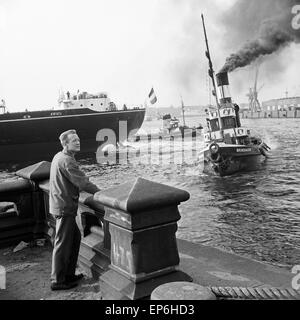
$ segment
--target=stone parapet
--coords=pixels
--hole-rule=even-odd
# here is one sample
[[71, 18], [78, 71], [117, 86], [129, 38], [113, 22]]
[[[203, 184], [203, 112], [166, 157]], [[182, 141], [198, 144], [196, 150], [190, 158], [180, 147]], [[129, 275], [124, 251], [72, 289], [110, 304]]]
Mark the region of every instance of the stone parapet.
[[191, 281], [191, 277], [177, 270], [180, 262], [176, 240], [177, 222], [180, 218], [178, 207], [180, 203], [189, 199], [189, 195], [186, 191], [139, 178], [116, 187], [95, 194], [94, 198], [105, 206], [105, 219], [109, 224], [109, 229], [111, 237], [111, 262], [108, 271], [100, 277], [102, 288], [106, 288], [106, 299], [138, 299], [149, 297], [155, 287], [166, 282], [181, 281]]

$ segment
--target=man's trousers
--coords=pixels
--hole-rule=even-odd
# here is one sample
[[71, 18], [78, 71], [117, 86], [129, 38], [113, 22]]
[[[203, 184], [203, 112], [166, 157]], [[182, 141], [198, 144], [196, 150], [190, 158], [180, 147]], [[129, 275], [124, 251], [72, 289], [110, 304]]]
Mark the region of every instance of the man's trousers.
[[81, 239], [81, 234], [76, 222], [76, 216], [63, 216], [61, 217], [56, 217], [56, 232], [54, 241], [54, 245], [52, 257], [52, 263], [51, 282], [62, 283], [65, 281], [66, 276], [71, 276], [75, 274], [79, 251]]

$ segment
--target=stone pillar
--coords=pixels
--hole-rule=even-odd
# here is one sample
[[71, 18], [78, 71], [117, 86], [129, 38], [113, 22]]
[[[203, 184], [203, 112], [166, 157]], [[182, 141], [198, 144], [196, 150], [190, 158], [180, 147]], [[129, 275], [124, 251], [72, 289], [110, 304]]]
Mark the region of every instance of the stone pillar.
[[156, 287], [165, 283], [177, 281], [193, 281], [189, 276], [178, 270], [179, 258], [176, 236], [177, 222], [180, 218], [178, 207], [180, 203], [189, 199], [189, 194], [185, 191], [139, 178], [114, 188], [103, 191], [95, 194], [94, 199], [102, 203], [105, 208], [105, 220], [108, 221], [111, 238], [111, 263], [108, 271], [100, 277], [100, 288], [104, 299], [129, 299], [133, 300], [149, 297]]

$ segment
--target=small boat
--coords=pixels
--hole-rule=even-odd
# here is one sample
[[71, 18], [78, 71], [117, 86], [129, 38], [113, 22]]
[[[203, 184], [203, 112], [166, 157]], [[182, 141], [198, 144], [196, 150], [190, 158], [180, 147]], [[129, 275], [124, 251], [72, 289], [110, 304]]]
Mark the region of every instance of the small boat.
[[186, 125], [184, 115], [183, 118], [183, 125], [181, 125], [179, 120], [175, 117], [171, 117], [171, 116], [172, 115], [168, 114], [163, 116], [163, 127], [162, 131], [163, 133], [161, 137], [163, 138], [174, 137], [174, 138], [178, 137], [183, 138], [190, 137], [190, 136], [194, 137], [198, 134], [202, 134], [202, 130], [203, 128], [200, 123], [198, 127], [190, 127]]
[[246, 171], [256, 169], [258, 165], [268, 156], [268, 152], [271, 148], [259, 138], [251, 135], [251, 130], [242, 126], [240, 121], [239, 108], [237, 104], [233, 103], [230, 95], [228, 73], [222, 72], [216, 74], [217, 85], [220, 93], [220, 100], [218, 96], [216, 85], [209, 49], [203, 15], [202, 17], [204, 32], [206, 41], [207, 49], [206, 55], [209, 61], [209, 74], [212, 80], [214, 91], [214, 95], [216, 99], [216, 106], [214, 109], [206, 110], [207, 116], [207, 124], [208, 128], [204, 134], [205, 147], [204, 152], [204, 173], [222, 176], [227, 176], [242, 171]]
[[203, 127], [200, 125], [197, 127], [189, 127], [185, 125], [181, 125], [179, 119], [174, 116], [173, 118], [170, 114], [165, 114], [162, 118], [163, 124], [162, 128], [159, 129], [150, 133], [142, 131], [136, 134], [133, 139], [135, 142], [139, 141], [148, 140], [152, 140], [161, 139], [165, 140], [182, 139], [192, 137], [196, 137], [196, 135], [201, 135]]

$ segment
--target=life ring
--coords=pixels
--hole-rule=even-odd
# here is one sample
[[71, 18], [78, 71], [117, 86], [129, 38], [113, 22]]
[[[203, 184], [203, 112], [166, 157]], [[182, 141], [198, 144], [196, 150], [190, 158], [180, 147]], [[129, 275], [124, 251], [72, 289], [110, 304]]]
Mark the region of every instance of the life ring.
[[209, 157], [212, 162], [216, 163], [220, 161], [221, 160], [221, 156], [219, 152], [220, 148], [218, 144], [217, 143], [213, 143], [209, 146], [210, 156], [211, 157]]
[[210, 154], [217, 154], [219, 151], [219, 145], [216, 143], [212, 143], [209, 147]]
[[221, 158], [221, 157], [220, 153], [214, 153], [216, 154], [211, 154], [210, 156], [210, 160], [215, 163], [216, 163], [220, 162]]

